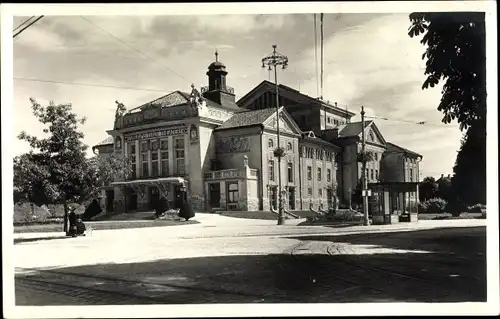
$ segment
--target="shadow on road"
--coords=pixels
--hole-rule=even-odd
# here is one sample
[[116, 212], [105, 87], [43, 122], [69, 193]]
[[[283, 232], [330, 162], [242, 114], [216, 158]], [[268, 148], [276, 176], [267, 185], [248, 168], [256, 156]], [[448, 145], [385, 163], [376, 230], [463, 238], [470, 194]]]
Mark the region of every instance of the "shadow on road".
[[61, 239], [72, 238], [65, 235], [61, 235], [57, 236], [43, 237], [23, 238], [14, 238], [14, 244], [25, 243], [29, 242], [33, 242], [49, 240]]
[[[67, 296], [74, 294], [82, 301], [77, 304], [118, 304], [125, 302], [129, 304], [249, 303], [259, 302], [275, 303], [398, 302], [457, 302], [486, 300], [486, 287], [485, 228], [453, 229], [392, 233], [387, 233], [382, 236], [367, 234], [328, 237], [324, 236], [296, 237], [299, 241], [319, 240], [337, 243], [368, 244], [410, 250], [427, 250], [433, 252], [428, 254], [412, 253], [393, 253], [331, 256], [327, 255], [301, 255], [293, 256], [289, 254], [229, 256], [177, 259], [164, 259], [151, 262], [123, 264], [107, 264], [62, 268], [55, 270], [42, 270], [34, 275], [16, 275], [16, 298], [21, 301], [30, 278], [44, 281], [64, 283], [66, 287], [58, 292]], [[32, 295], [28, 303], [36, 305], [55, 305], [75, 303], [62, 297], [52, 301]], [[93, 288], [110, 292], [106, 298], [97, 296]], [[383, 272], [374, 269], [382, 269], [390, 272]]]

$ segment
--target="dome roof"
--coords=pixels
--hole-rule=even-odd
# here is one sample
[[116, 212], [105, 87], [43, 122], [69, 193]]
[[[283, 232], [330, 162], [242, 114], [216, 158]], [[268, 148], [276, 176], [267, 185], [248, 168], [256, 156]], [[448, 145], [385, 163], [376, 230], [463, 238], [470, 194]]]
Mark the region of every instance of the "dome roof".
[[217, 51], [215, 53], [215, 62], [211, 63], [208, 68], [211, 70], [217, 69], [226, 68], [226, 67], [223, 63], [218, 60], [218, 55], [219, 55]]
[[219, 61], [214, 61], [216, 62], [211, 63], [208, 68], [211, 69], [226, 68], [226, 67], [223, 63]]

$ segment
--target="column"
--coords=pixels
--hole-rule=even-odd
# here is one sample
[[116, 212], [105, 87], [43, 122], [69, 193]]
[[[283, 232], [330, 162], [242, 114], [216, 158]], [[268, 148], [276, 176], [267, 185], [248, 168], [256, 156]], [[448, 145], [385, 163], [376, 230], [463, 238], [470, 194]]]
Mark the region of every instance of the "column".
[[140, 155], [141, 153], [139, 140], [137, 140], [135, 141], [135, 145], [136, 153], [135, 151], [136, 161], [136, 168], [135, 166], [136, 174], [136, 179], [139, 175], [140, 177], [140, 159], [141, 161]]
[[170, 174], [174, 174], [174, 160], [175, 162], [174, 155], [174, 149], [173, 136], [168, 136], [168, 147], [169, 165], [169, 170]]

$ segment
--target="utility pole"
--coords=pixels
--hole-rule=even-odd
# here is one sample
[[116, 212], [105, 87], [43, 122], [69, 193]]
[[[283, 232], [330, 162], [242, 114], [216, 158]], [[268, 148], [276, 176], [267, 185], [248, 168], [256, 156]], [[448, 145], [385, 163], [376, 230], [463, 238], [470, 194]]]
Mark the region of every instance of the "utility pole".
[[283, 207], [282, 180], [281, 182], [281, 159], [284, 155], [284, 148], [281, 147], [280, 139], [279, 110], [279, 90], [277, 76], [277, 66], [281, 65], [283, 70], [287, 67], [288, 63], [288, 58], [276, 51], [277, 45], [273, 45], [273, 52], [267, 56], [262, 59], [262, 68], [268, 67], [269, 72], [274, 68], [275, 83], [276, 95], [276, 115], [277, 141], [278, 147], [274, 150], [274, 154], [278, 159], [278, 194], [279, 198], [278, 211], [278, 225], [284, 225], [285, 221]]
[[366, 174], [366, 152], [365, 129], [365, 114], [364, 107], [362, 105], [361, 110], [362, 134], [362, 193], [363, 203], [364, 221], [364, 225], [367, 226], [369, 225], [368, 206], [368, 190]]

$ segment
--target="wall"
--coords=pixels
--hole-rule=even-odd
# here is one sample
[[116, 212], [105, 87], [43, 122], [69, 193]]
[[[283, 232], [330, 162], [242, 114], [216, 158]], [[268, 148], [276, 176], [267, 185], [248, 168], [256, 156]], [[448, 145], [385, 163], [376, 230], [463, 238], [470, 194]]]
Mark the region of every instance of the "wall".
[[[261, 170], [261, 166], [260, 139], [261, 129], [258, 127], [247, 127], [245, 128], [240, 128], [227, 130], [215, 131], [214, 139], [215, 143], [215, 159], [219, 160], [221, 164], [221, 169], [226, 169], [239, 168], [243, 166], [245, 154], [248, 158], [248, 164], [250, 168]], [[221, 147], [221, 142], [231, 140], [232, 137], [237, 145], [231, 149]], [[238, 144], [237, 141], [244, 141], [244, 144]]]
[[[360, 176], [359, 171], [359, 164], [357, 160], [357, 149], [358, 147], [356, 143], [354, 143], [345, 146], [343, 150], [343, 200], [346, 204], [349, 200], [350, 195], [355, 189]], [[351, 192], [350, 194], [349, 189]]]
[[[301, 160], [301, 165], [302, 189], [301, 193], [302, 201], [302, 209], [306, 210], [309, 209], [312, 203], [312, 208], [316, 209], [322, 205], [325, 210], [327, 207], [327, 189], [337, 184], [337, 176], [336, 167], [334, 159], [330, 162], [325, 156], [322, 160], [316, 157], [316, 154], [313, 150], [313, 158], [305, 157], [304, 148], [308, 148], [326, 150], [333, 153], [333, 157], [335, 158], [335, 153], [333, 149], [326, 148], [322, 145], [315, 144], [307, 142], [305, 142], [300, 144], [303, 149]], [[308, 167], [311, 167], [312, 177], [310, 181], [307, 172], [308, 172]], [[331, 172], [331, 179], [328, 183], [327, 176], [327, 172], [328, 168]], [[318, 168], [321, 168], [321, 180], [318, 180]], [[312, 189], [312, 195], [309, 194], [309, 189]], [[320, 195], [320, 188], [322, 193]], [[335, 197], [336, 193], [333, 194]]]
[[[262, 195], [263, 205], [263, 210], [270, 210], [269, 200], [270, 194], [268, 190], [268, 186], [278, 186], [278, 160], [273, 153], [274, 149], [278, 146], [277, 141], [277, 136], [276, 132], [265, 130], [262, 135], [262, 154], [263, 158], [262, 177], [262, 181], [260, 191]], [[282, 189], [286, 186], [295, 187], [296, 197], [295, 206], [296, 208], [300, 206], [299, 191], [299, 171], [300, 167], [299, 160], [299, 141], [297, 136], [293, 136], [288, 134], [282, 133], [280, 136], [280, 145], [287, 150], [288, 143], [292, 143], [292, 150], [287, 152], [287, 154], [281, 160], [281, 173]], [[293, 163], [293, 183], [288, 183], [288, 164], [289, 162]], [[274, 181], [270, 180], [269, 160], [274, 160]], [[287, 202], [283, 196], [284, 207], [288, 207], [288, 200]], [[273, 140], [273, 146], [270, 148], [269, 140]]]
[[398, 154], [384, 153], [380, 164], [381, 166], [381, 181], [386, 182], [404, 182], [405, 178], [403, 168], [403, 158], [402, 154]]

